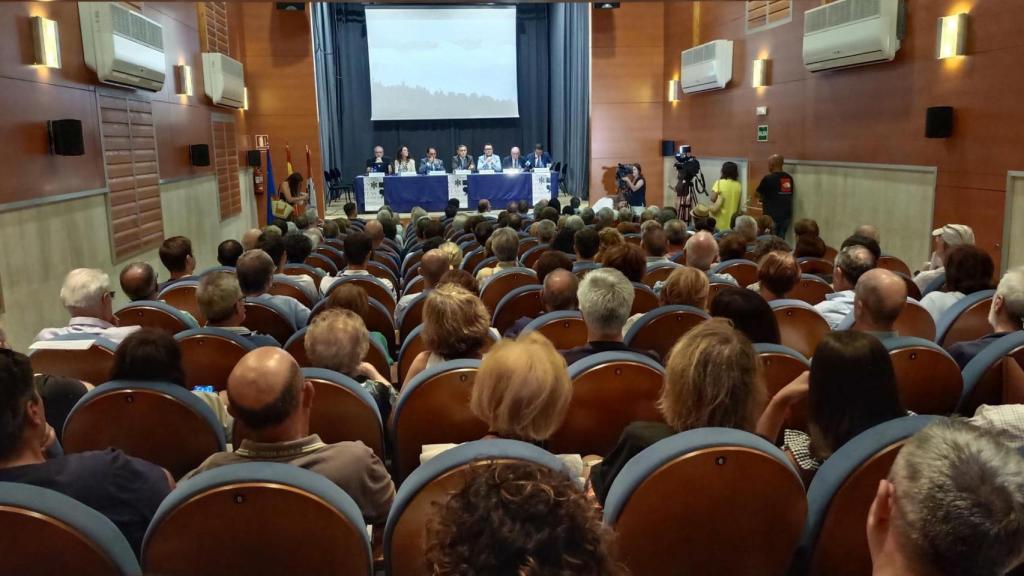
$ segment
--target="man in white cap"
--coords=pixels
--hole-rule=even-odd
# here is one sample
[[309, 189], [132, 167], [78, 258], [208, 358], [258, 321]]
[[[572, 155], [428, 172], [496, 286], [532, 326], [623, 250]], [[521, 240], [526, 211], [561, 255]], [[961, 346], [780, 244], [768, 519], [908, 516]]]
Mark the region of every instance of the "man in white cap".
[[969, 226], [961, 224], [948, 224], [932, 231], [934, 250], [930, 260], [921, 271], [914, 277], [914, 281], [923, 292], [931, 282], [945, 273], [944, 265], [946, 254], [955, 246], [967, 244], [971, 245], [975, 244], [975, 237], [973, 231]]

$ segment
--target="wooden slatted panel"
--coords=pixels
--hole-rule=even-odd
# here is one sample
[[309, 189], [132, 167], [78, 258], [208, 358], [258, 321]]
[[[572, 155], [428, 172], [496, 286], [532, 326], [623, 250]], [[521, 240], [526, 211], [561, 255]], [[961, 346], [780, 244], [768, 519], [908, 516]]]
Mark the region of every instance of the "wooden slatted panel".
[[197, 4], [200, 32], [201, 47], [203, 52], [215, 52], [230, 55], [228, 30], [227, 7], [227, 2], [203, 2]]
[[240, 214], [241, 210], [241, 192], [238, 174], [239, 170], [238, 152], [235, 137], [235, 123], [213, 120], [213, 161], [217, 177], [221, 220]]
[[755, 32], [772, 24], [787, 22], [791, 19], [792, 13], [792, 0], [748, 0], [746, 3], [746, 28], [748, 33]]
[[102, 138], [109, 191], [108, 199], [110, 212], [112, 243], [115, 261], [159, 245], [164, 237], [158, 166], [156, 158], [156, 134], [149, 102], [113, 96], [101, 95], [99, 99]]

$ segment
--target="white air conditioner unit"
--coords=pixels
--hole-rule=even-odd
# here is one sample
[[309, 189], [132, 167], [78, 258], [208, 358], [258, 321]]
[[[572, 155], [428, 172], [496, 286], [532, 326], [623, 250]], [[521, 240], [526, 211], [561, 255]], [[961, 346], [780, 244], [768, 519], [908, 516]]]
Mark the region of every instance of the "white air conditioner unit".
[[857, 66], [893, 60], [900, 47], [898, 28], [900, 0], [839, 0], [805, 12], [802, 58], [807, 69], [813, 72], [831, 69]]
[[243, 65], [239, 62], [221, 53], [202, 53], [203, 62], [204, 90], [207, 96], [211, 98], [213, 104], [238, 109], [243, 108], [245, 87]]
[[683, 51], [681, 57], [681, 83], [685, 94], [725, 88], [732, 77], [733, 42], [729, 40], [715, 40]]
[[85, 63], [89, 69], [95, 71], [100, 82], [140, 88], [152, 91], [160, 91], [164, 85], [166, 65], [164, 54], [163, 31], [161, 25], [117, 3], [111, 2], [78, 2]]

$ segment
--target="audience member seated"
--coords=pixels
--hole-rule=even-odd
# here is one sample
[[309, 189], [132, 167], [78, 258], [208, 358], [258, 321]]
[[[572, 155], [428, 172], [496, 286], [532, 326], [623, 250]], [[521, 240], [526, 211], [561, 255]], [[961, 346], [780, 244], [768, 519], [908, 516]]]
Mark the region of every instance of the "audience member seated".
[[[744, 237], [738, 233], [728, 233], [719, 240], [719, 261], [739, 260], [745, 258], [747, 247], [747, 243]], [[689, 265], [689, 254], [687, 254], [688, 263]]]
[[948, 224], [932, 231], [933, 251], [930, 261], [925, 264], [921, 271], [914, 276], [914, 281], [923, 292], [933, 281], [944, 273], [948, 254], [954, 247], [962, 245], [975, 245], [974, 233], [971, 227], [960, 224]]
[[[709, 291], [709, 283], [707, 275], [693, 267], [686, 266], [675, 269], [664, 282], [658, 282], [656, 286], [660, 306], [668, 306], [675, 305], [690, 306], [702, 310], [707, 310]], [[638, 312], [628, 319], [622, 330], [623, 337], [643, 314]]]
[[869, 237], [858, 235], [853, 235], [844, 240], [840, 247], [840, 251], [851, 246], [862, 246], [868, 249], [872, 254], [876, 263], [881, 257], [881, 249], [877, 241]]
[[274, 263], [270, 256], [262, 250], [253, 250], [244, 253], [238, 260], [236, 268], [237, 281], [244, 296], [250, 301], [269, 305], [284, 314], [286, 318], [290, 321], [295, 329], [299, 329], [307, 324], [310, 310], [295, 299], [288, 296], [268, 294], [268, 290], [272, 287], [275, 267]]
[[94, 334], [118, 343], [140, 327], [136, 326], [117, 327], [118, 321], [112, 310], [112, 304], [115, 293], [110, 290], [109, 276], [100, 269], [78, 268], [68, 273], [61, 288], [60, 296], [62, 304], [71, 316], [68, 326], [42, 329], [35, 337], [35, 341], [51, 340], [66, 334]]
[[645, 253], [648, 264], [652, 263], [669, 261], [666, 256], [667, 246], [667, 239], [665, 233], [660, 226], [655, 225], [642, 233], [641, 240], [641, 248]]
[[237, 241], [232, 239], [228, 239], [219, 244], [217, 250], [217, 258], [218, 262], [221, 266], [234, 267], [238, 259], [244, 251], [242, 244]]
[[872, 224], [862, 224], [857, 227], [854, 233], [856, 235], [870, 238], [880, 244], [880, 232], [876, 226]]
[[234, 452], [221, 452], [211, 456], [195, 470], [186, 475], [185, 479], [222, 466], [253, 461], [264, 461], [291, 464], [321, 474], [345, 491], [359, 507], [367, 524], [377, 524], [385, 521], [395, 494], [393, 483], [384, 465], [370, 449], [359, 441], [327, 445], [315, 434], [309, 435], [310, 410], [314, 399], [313, 384], [304, 380], [298, 364], [286, 351], [274, 348], [259, 348], [245, 355], [231, 372], [226, 387], [230, 412], [247, 434]]
[[[323, 306], [323, 310], [338, 309], [351, 311], [360, 318], [367, 318], [369, 311], [369, 298], [365, 290], [360, 286], [350, 283], [339, 286], [331, 292]], [[389, 350], [389, 339], [379, 331], [371, 331], [368, 336], [377, 343], [384, 351], [389, 366], [393, 361]]]
[[450, 241], [445, 241], [437, 248], [440, 250], [448, 257], [450, 268], [457, 268], [460, 266], [464, 256], [462, 249], [456, 244]]
[[886, 269], [876, 268], [863, 274], [856, 285], [853, 310], [855, 322], [852, 329], [872, 335], [882, 341], [900, 336], [894, 329], [894, 323], [906, 307], [907, 285], [899, 275]]
[[1000, 281], [990, 307], [988, 322], [995, 331], [976, 340], [956, 343], [949, 347], [948, 352], [962, 369], [976, 356], [980, 353], [990, 344], [1006, 334], [1024, 329], [1024, 267], [1017, 267], [1008, 271]]
[[541, 245], [549, 245], [553, 242], [557, 232], [557, 227], [555, 221], [542, 219], [533, 224], [536, 226], [536, 236]]
[[434, 576], [533, 575], [565, 575], [622, 576], [628, 572], [614, 561], [612, 546], [613, 532], [601, 522], [600, 513], [568, 475], [541, 465], [523, 462], [505, 462], [473, 466], [461, 485], [435, 512], [427, 527], [426, 562]]
[[243, 234], [241, 244], [243, 248], [243, 252], [257, 248], [258, 246], [260, 235], [264, 232], [258, 228], [254, 228], [248, 230]]
[[779, 299], [784, 299], [789, 292], [797, 285], [801, 277], [800, 269], [791, 253], [782, 251], [772, 251], [760, 259], [758, 269], [758, 293], [768, 302]]
[[991, 434], [964, 422], [952, 419], [943, 419], [930, 425], [908, 440], [899, 452], [886, 480], [880, 482], [867, 519], [867, 537], [875, 576], [996, 576], [1009, 572], [1024, 557], [1024, 461], [1019, 454]]
[[751, 244], [756, 241], [758, 234], [758, 222], [754, 217], [747, 215], [741, 215], [737, 217], [735, 225], [733, 228], [736, 233], [740, 235], [747, 244]]
[[820, 237], [810, 234], [806, 234], [801, 236], [797, 236], [793, 253], [795, 258], [803, 258], [807, 257], [814, 258], [823, 258], [827, 250], [826, 244]]
[[568, 255], [556, 250], [550, 250], [540, 256], [534, 266], [537, 277], [538, 283], [543, 284], [547, 275], [556, 270], [565, 270], [571, 272], [573, 268], [573, 262]]
[[[303, 264], [313, 251], [313, 243], [307, 235], [300, 233], [291, 233], [283, 236], [286, 264]], [[287, 275], [291, 280], [300, 283], [303, 292], [310, 301], [315, 303], [319, 297], [316, 281], [310, 276], [304, 274], [300, 275]]]
[[341, 229], [337, 221], [333, 220], [325, 220], [322, 228], [324, 239], [336, 239], [342, 234]]
[[462, 288], [475, 296], [479, 296], [480, 291], [480, 287], [474, 276], [468, 272], [460, 269], [454, 269], [446, 272], [439, 281], [438, 286], [445, 284], [451, 284]]
[[825, 318], [830, 327], [834, 330], [845, 317], [853, 311], [855, 298], [854, 291], [860, 277], [865, 273], [875, 267], [875, 260], [871, 253], [864, 246], [851, 246], [841, 250], [836, 258], [833, 276], [833, 288], [835, 292], [826, 295], [826, 299], [815, 305], [815, 309]]
[[631, 243], [624, 243], [613, 247], [606, 251], [602, 262], [604, 268], [619, 270], [630, 282], [641, 282], [646, 272], [647, 264], [643, 251], [639, 246]]
[[383, 226], [378, 220], [374, 219], [367, 222], [364, 228], [364, 232], [370, 239], [372, 247], [374, 251], [380, 250], [384, 242], [385, 236]]
[[[541, 296], [544, 312], [567, 311], [576, 310], [578, 306], [577, 294], [579, 282], [576, 276], [572, 273], [563, 269], [557, 269], [547, 274], [543, 282], [543, 287]], [[516, 338], [533, 318], [527, 317], [521, 317], [503, 333], [505, 338]]]
[[782, 238], [775, 236], [770, 236], [757, 240], [754, 244], [751, 254], [754, 262], [760, 262], [762, 258], [771, 252], [775, 251], [788, 252], [792, 252], [790, 245]]
[[588, 344], [561, 352], [569, 365], [593, 354], [608, 351], [629, 351], [641, 353], [659, 362], [658, 356], [650, 351], [634, 349], [623, 344], [623, 328], [630, 314], [634, 297], [634, 288], [628, 279], [617, 269], [607, 267], [594, 270], [587, 274], [580, 283], [578, 291], [579, 307], [588, 332]]
[[46, 421], [43, 403], [33, 384], [33, 371], [28, 357], [7, 349], [0, 349], [0, 481], [35, 485], [62, 493], [94, 509], [108, 518], [122, 533], [138, 556], [145, 532], [161, 502], [174, 487], [174, 481], [166, 470], [148, 462], [128, 456], [116, 449], [84, 452], [47, 459], [44, 453], [54, 445], [56, 437]]
[[[666, 256], [670, 259], [685, 251], [688, 234], [685, 223], [676, 218], [671, 218], [664, 223], [663, 226], [667, 244], [666, 249]], [[662, 213], [666, 213], [663, 209]]]
[[595, 230], [588, 228], [584, 228], [575, 233], [573, 238], [574, 250], [576, 257], [576, 263], [588, 263], [593, 262], [600, 246], [600, 240], [598, 234]]
[[426, 369], [450, 360], [461, 359], [480, 359], [484, 348], [493, 340], [488, 313], [479, 297], [456, 285], [442, 283], [428, 294], [423, 311], [422, 336], [425, 348], [414, 360], [405, 378], [406, 383]]
[[605, 255], [612, 248], [626, 243], [623, 235], [614, 228], [608, 227], [600, 230], [599, 235], [599, 249], [595, 256], [595, 261], [603, 264]]
[[327, 294], [332, 284], [344, 276], [358, 276], [370, 278], [374, 278], [387, 287], [394, 297], [395, 289], [391, 281], [385, 278], [376, 278], [367, 270], [367, 263], [371, 258], [373, 253], [371, 240], [365, 233], [356, 231], [348, 234], [344, 240], [344, 252], [347, 262], [346, 268], [335, 277], [327, 276], [321, 280], [320, 287], [322, 293]]
[[275, 266], [274, 280], [277, 281], [283, 280], [301, 283], [303, 291], [309, 295], [309, 290], [308, 286], [312, 286], [314, 295], [316, 292], [316, 281], [305, 275], [289, 275], [284, 273], [284, 267], [288, 262], [285, 245], [284, 236], [273, 232], [269, 234], [265, 233], [261, 235], [258, 244], [258, 248], [270, 256]]
[[142, 301], [153, 301], [158, 300], [159, 287], [156, 273], [148, 263], [142, 262], [135, 262], [125, 266], [120, 273], [119, 280], [122, 290], [131, 302]]
[[193, 254], [191, 241], [187, 238], [182, 236], [175, 236], [164, 240], [159, 250], [159, 257], [162, 263], [169, 273], [169, 280], [159, 285], [161, 291], [168, 286], [180, 280], [190, 279], [196, 265]]
[[397, 397], [397, 392], [391, 385], [388, 377], [382, 375], [369, 363], [363, 361], [370, 346], [370, 337], [362, 318], [350, 310], [338, 308], [333, 308], [320, 313], [311, 321], [304, 338], [304, 345], [308, 358], [314, 367], [328, 369], [345, 375], [358, 382], [376, 401], [380, 410], [382, 420], [386, 422], [392, 406]]
[[237, 275], [227, 272], [214, 272], [203, 276], [197, 291], [197, 301], [200, 311], [207, 321], [207, 326], [230, 331], [250, 341], [257, 346], [281, 346], [274, 338], [268, 335], [256, 333], [243, 326], [246, 316], [243, 296], [239, 284]]
[[573, 240], [575, 231], [567, 227], [562, 227], [557, 232], [551, 244], [552, 251], [556, 251], [565, 254], [574, 254]]
[[805, 236], [816, 238], [820, 238], [820, 230], [818, 224], [815, 220], [807, 218], [802, 218], [794, 223], [794, 235], [798, 240]]
[[824, 461], [847, 442], [862, 432], [878, 424], [907, 415], [899, 400], [895, 376], [888, 352], [876, 338], [860, 332], [842, 331], [829, 333], [816, 348], [810, 372], [805, 372], [775, 394], [759, 421], [758, 433], [767, 439], [776, 439], [791, 408], [803, 401], [807, 401], [808, 434], [797, 430], [784, 430], [783, 447], [807, 484]]
[[667, 361], [665, 379], [658, 406], [665, 422], [634, 422], [624, 430], [615, 448], [598, 464], [591, 469], [590, 480], [598, 500], [603, 503], [615, 478], [630, 459], [658, 441], [680, 432], [703, 427], [722, 427], [753, 431], [765, 401], [766, 392], [759, 378], [759, 359], [749, 340], [723, 320], [710, 320], [687, 332], [674, 346]]
[[710, 272], [711, 267], [719, 262], [719, 245], [711, 234], [706, 231], [701, 231], [694, 234], [685, 244], [687, 265], [703, 272], [707, 275], [709, 282], [724, 283], [739, 286], [734, 277], [727, 273], [719, 274]]
[[483, 268], [476, 273], [476, 280], [483, 286], [490, 277], [500, 270], [519, 267], [518, 254], [519, 237], [514, 231], [508, 228], [501, 228], [493, 232], [489, 240], [489, 248], [498, 262], [493, 266]]
[[[419, 275], [423, 277], [423, 291], [428, 291], [435, 287], [443, 275], [451, 269], [451, 262], [448, 255], [442, 249], [434, 249], [424, 253], [420, 261]], [[409, 305], [422, 292], [414, 292], [403, 295], [397, 303], [395, 313], [396, 319], [401, 319]]]
[[736, 329], [743, 333], [751, 342], [756, 343], [781, 344], [780, 332], [777, 321], [769, 304], [755, 292], [743, 288], [733, 287], [726, 287], [719, 291], [710, 304], [708, 312], [713, 317], [720, 317], [728, 319]]
[[775, 223], [773, 218], [769, 214], [764, 214], [757, 218], [758, 232], [758, 236], [770, 235], [774, 234]]
[[990, 256], [983, 250], [973, 245], [965, 244], [954, 248], [947, 253], [945, 261], [946, 282], [942, 288], [922, 297], [921, 304], [933, 317], [937, 322], [950, 307], [965, 296], [974, 292], [991, 288], [994, 271], [994, 265]]

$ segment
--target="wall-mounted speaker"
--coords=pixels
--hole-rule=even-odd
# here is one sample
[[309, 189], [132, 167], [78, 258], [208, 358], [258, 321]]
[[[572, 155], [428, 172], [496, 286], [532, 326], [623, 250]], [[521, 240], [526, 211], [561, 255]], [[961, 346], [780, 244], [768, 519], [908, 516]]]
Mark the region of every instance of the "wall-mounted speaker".
[[192, 166], [210, 166], [209, 150], [209, 146], [206, 144], [195, 144], [189, 146], [189, 158]]
[[664, 140], [661, 142], [662, 156], [665, 157], [669, 157], [674, 156], [676, 152], [676, 148], [675, 141], [671, 140]]
[[75, 119], [61, 119], [47, 122], [51, 153], [56, 155], [69, 156], [79, 156], [84, 154], [84, 147], [82, 121]]
[[953, 124], [954, 108], [949, 106], [940, 106], [938, 107], [928, 107], [926, 114], [926, 130], [925, 134], [926, 138], [949, 138], [953, 132]]
[[247, 165], [250, 167], [257, 167], [261, 166], [261, 154], [260, 150], [248, 150], [246, 154]]

